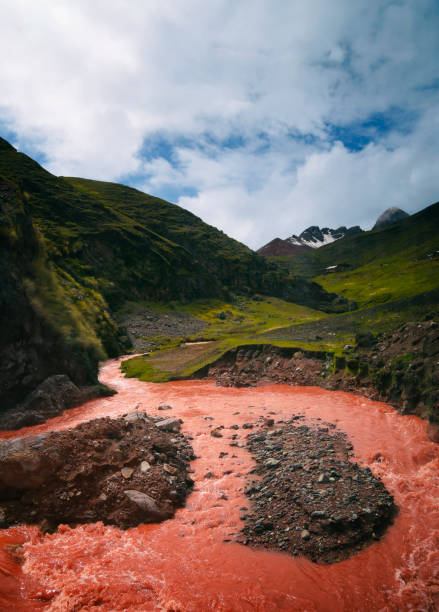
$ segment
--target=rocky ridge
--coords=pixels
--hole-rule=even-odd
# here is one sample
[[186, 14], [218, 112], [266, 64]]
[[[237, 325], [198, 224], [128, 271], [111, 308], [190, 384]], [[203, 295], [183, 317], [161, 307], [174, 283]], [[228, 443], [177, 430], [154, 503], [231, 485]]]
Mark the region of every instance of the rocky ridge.
[[286, 255], [298, 253], [311, 249], [315, 249], [345, 237], [355, 235], [364, 231], [358, 226], [353, 226], [349, 228], [345, 226], [341, 226], [337, 229], [323, 228], [316, 226], [310, 226], [299, 235], [293, 235], [285, 239], [276, 238], [257, 250], [257, 253], [266, 256], [273, 256]]

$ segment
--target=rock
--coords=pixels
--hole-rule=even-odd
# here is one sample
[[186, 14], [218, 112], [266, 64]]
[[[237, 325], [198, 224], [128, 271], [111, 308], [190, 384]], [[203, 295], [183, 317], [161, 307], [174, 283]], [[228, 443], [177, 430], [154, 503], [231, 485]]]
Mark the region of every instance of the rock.
[[146, 494], [136, 490], [125, 490], [124, 492], [126, 496], [140, 508], [146, 512], [156, 515], [161, 513], [160, 509], [155, 499]]
[[160, 410], [171, 410], [173, 409], [172, 406], [164, 404], [160, 404], [157, 409]]
[[219, 438], [223, 437], [223, 434], [217, 429], [213, 429], [210, 431], [210, 435], [213, 437]]
[[125, 479], [129, 479], [132, 475], [134, 471], [134, 469], [130, 467], [125, 467], [121, 469], [121, 473], [122, 475]]
[[327, 474], [323, 473], [321, 473], [318, 478], [318, 482], [321, 483], [328, 483], [330, 480]]
[[280, 461], [274, 458], [269, 457], [265, 462], [265, 466], [271, 468], [272, 468], [276, 467], [280, 465]]
[[105, 391], [100, 387], [79, 387], [71, 381], [67, 375], [61, 374], [56, 374], [47, 378], [32, 391], [23, 402], [12, 409], [0, 413], [0, 429], [18, 429], [22, 427], [42, 423], [51, 417], [55, 416], [72, 407], [99, 396], [111, 394], [111, 390]]
[[136, 412], [131, 412], [133, 413], [130, 413], [125, 416], [124, 417], [125, 422], [130, 423], [130, 422], [134, 422], [138, 420], [140, 415]]
[[314, 518], [319, 519], [323, 519], [327, 518], [327, 514], [323, 511], [314, 511], [311, 513], [311, 517]]
[[146, 461], [142, 461], [140, 465], [140, 471], [144, 473], [151, 469], [151, 465]]
[[303, 529], [300, 534], [303, 541], [304, 540], [309, 540], [311, 535], [309, 531], [307, 529]]
[[181, 424], [179, 420], [174, 418], [169, 418], [162, 420], [155, 423], [156, 427], [161, 430], [163, 431], [172, 432], [179, 432], [181, 428]]
[[168, 473], [173, 475], [177, 473], [178, 471], [179, 470], [175, 467], [165, 463], [163, 466], [163, 469]]

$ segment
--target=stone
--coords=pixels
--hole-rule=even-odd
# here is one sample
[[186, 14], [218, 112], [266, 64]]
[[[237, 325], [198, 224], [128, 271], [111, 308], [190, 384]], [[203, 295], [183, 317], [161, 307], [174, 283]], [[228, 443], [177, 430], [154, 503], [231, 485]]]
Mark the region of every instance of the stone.
[[311, 517], [317, 519], [323, 519], [327, 518], [327, 516], [325, 512], [316, 510], [311, 513]]
[[124, 492], [126, 496], [140, 508], [145, 511], [154, 514], [160, 514], [160, 510], [156, 502], [153, 498], [146, 494], [136, 490], [125, 490]]
[[130, 413], [125, 416], [124, 417], [124, 421], [128, 423], [137, 421], [139, 419], [139, 415], [137, 412], [134, 412]]
[[181, 424], [179, 420], [174, 418], [169, 418], [162, 420], [155, 423], [156, 427], [164, 431], [173, 432], [175, 433], [180, 431], [181, 427]]
[[213, 429], [212, 431], [211, 429], [210, 435], [213, 437], [219, 438], [223, 437], [222, 433], [217, 429]]
[[310, 533], [307, 529], [303, 529], [300, 534], [302, 539], [306, 541], [307, 540], [309, 540], [311, 535]]
[[172, 406], [164, 404], [160, 404], [157, 409], [160, 410], [171, 410], [173, 409]]
[[272, 468], [276, 467], [280, 465], [280, 461], [274, 458], [269, 457], [265, 462], [265, 466], [268, 467]]
[[164, 465], [163, 463], [163, 468], [167, 473], [172, 474], [176, 474], [178, 471], [179, 470], [175, 467], [165, 463]]
[[125, 479], [129, 479], [132, 475], [134, 471], [134, 469], [130, 467], [125, 467], [121, 469], [121, 473], [122, 475]]
[[330, 481], [328, 475], [324, 473], [321, 473], [318, 478], [318, 482], [321, 483], [328, 483]]
[[140, 465], [140, 471], [144, 473], [150, 470], [151, 469], [151, 465], [146, 461], [142, 461]]

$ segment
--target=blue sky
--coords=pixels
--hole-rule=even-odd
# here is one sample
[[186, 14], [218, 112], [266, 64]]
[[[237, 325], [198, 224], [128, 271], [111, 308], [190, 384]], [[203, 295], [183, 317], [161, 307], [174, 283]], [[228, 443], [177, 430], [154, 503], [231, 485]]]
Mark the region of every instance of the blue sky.
[[386, 207], [398, 206], [412, 213], [439, 199], [438, 145], [439, 139], [439, 4], [434, 0], [336, 0], [289, 0], [129, 0], [75, 0], [0, 0], [2, 62], [0, 66], [0, 134], [56, 174], [120, 181], [183, 206], [254, 249], [274, 238], [298, 234], [309, 225], [332, 226], [359, 224], [367, 230]]

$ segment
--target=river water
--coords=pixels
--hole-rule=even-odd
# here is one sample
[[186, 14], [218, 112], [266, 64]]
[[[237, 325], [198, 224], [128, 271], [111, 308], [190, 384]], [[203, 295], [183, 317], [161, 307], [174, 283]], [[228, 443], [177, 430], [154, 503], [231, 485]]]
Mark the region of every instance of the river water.
[[[193, 435], [192, 445], [198, 458], [192, 463], [195, 489], [173, 519], [157, 525], [147, 525], [125, 531], [95, 523], [74, 528], [60, 527], [55, 534], [42, 536], [35, 527], [19, 527], [0, 531], [0, 610], [17, 612], [35, 610], [56, 612], [119, 611], [241, 612], [316, 611], [322, 612], [429, 611], [439, 610], [439, 446], [428, 441], [425, 422], [414, 416], [400, 416], [388, 405], [343, 392], [331, 392], [318, 388], [275, 385], [249, 389], [222, 388], [209, 381], [185, 381], [162, 384], [150, 384], [124, 378], [119, 369], [120, 360], [112, 360], [102, 366], [100, 380], [118, 390], [117, 396], [93, 400], [39, 426], [2, 434], [2, 438], [67, 428], [99, 416], [117, 416], [137, 408], [156, 415], [182, 417], [184, 432]], [[245, 474], [255, 465], [244, 447], [229, 447], [231, 431], [225, 430], [223, 439], [210, 436], [210, 427], [255, 421], [260, 415], [283, 419], [302, 413], [311, 423], [319, 419], [333, 423], [346, 432], [354, 446], [355, 459], [383, 480], [399, 507], [399, 514], [383, 538], [348, 560], [327, 566], [282, 554], [254, 550], [233, 542], [233, 536], [241, 527], [240, 508], [249, 504], [244, 494]], [[15, 544], [24, 544], [25, 562], [20, 566], [9, 553]], [[173, 412], [158, 412], [158, 404], [171, 404]], [[246, 431], [240, 428], [238, 441], [244, 442]], [[229, 453], [220, 459], [219, 452]]]

